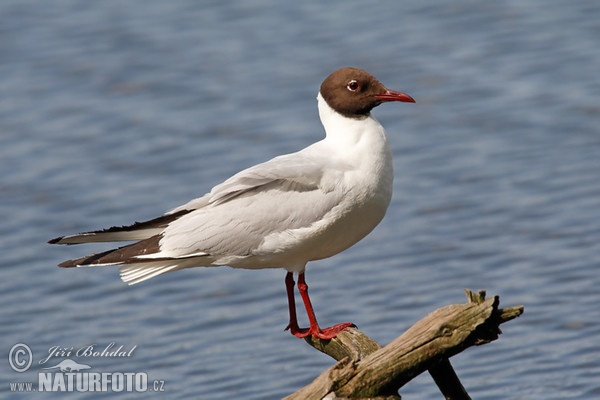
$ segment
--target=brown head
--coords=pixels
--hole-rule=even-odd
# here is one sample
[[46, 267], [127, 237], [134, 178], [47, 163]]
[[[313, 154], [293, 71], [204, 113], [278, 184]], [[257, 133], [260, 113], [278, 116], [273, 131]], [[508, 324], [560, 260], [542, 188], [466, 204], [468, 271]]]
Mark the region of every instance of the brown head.
[[392, 101], [409, 102], [415, 103], [414, 99], [405, 93], [389, 90], [378, 81], [374, 76], [363, 70], [351, 67], [345, 67], [335, 71], [326, 78], [321, 85], [320, 92], [322, 96], [330, 107], [339, 113], [347, 117], [356, 118], [362, 118], [368, 115], [373, 108], [384, 102]]

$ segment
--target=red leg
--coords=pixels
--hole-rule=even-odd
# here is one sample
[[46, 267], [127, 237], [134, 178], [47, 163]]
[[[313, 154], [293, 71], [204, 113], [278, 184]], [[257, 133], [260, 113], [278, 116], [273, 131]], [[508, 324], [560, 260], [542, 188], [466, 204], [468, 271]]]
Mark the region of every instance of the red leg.
[[305, 281], [305, 277], [304, 273], [299, 273], [298, 288], [305, 306], [310, 326], [309, 328], [299, 328], [297, 321], [293, 290], [294, 282], [292, 273], [288, 272], [286, 279], [286, 284], [290, 315], [290, 323], [286, 329], [289, 329], [292, 334], [300, 338], [306, 337], [310, 335], [321, 339], [328, 340], [334, 338], [345, 329], [355, 325], [349, 322], [336, 325], [332, 327], [321, 329], [318, 324], [308, 293], [308, 287]]
[[289, 330], [293, 335], [297, 336], [303, 332], [301, 331], [307, 331], [307, 329], [300, 329], [298, 325], [295, 303], [294, 291], [294, 287], [295, 283], [293, 279], [293, 272], [288, 272], [285, 279], [286, 289], [288, 299], [289, 313], [290, 317], [290, 321], [288, 325], [284, 330]]

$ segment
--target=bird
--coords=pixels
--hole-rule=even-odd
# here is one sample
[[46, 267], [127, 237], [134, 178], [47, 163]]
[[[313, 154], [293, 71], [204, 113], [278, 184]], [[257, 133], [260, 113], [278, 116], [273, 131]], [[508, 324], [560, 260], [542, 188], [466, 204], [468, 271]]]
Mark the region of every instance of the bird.
[[[281, 268], [286, 271], [285, 282], [289, 312], [289, 323], [285, 329], [298, 338], [313, 337], [328, 341], [355, 324], [347, 322], [324, 328], [319, 327], [308, 292], [305, 276], [307, 262], [328, 258], [345, 250], [370, 233], [384, 217], [392, 196], [393, 166], [391, 150], [384, 128], [371, 114], [372, 109], [385, 102], [416, 102], [409, 94], [388, 89], [371, 74], [359, 68], [343, 67], [331, 73], [322, 83], [317, 94], [318, 113], [325, 132], [324, 138], [296, 152], [282, 155], [243, 170], [213, 188], [206, 194], [151, 220], [54, 238], [47, 243], [69, 245], [98, 242], [134, 242], [118, 248], [59, 263], [59, 267], [119, 265], [121, 279], [130, 286], [165, 273], [193, 267], [224, 266], [248, 269]], [[306, 310], [309, 327], [299, 328], [295, 302], [295, 273], [298, 278], [297, 288]]]

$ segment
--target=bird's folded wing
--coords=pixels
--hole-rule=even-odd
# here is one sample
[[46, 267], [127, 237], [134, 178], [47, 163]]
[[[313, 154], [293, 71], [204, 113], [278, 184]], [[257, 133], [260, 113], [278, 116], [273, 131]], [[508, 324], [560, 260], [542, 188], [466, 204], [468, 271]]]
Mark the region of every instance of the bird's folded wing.
[[184, 215], [169, 224], [161, 234], [160, 251], [154, 254], [146, 254], [142, 258], [147, 259], [155, 257], [180, 257], [201, 252], [214, 256], [230, 256], [243, 257], [254, 253], [268, 235], [289, 236], [291, 241], [298, 229], [310, 228], [316, 223], [320, 223], [331, 210], [342, 202], [344, 195], [344, 189], [339, 183], [344, 172], [343, 168], [323, 168], [323, 161], [300, 157], [296, 155], [281, 156], [243, 171], [217, 186], [211, 191], [208, 204]]
[[[53, 239], [51, 243], [70, 244], [105, 241], [140, 240], [145, 241], [116, 249], [92, 263], [130, 263], [144, 260], [206, 256], [207, 260], [212, 257], [244, 257], [254, 253], [269, 235], [279, 235], [290, 238], [288, 244], [292, 242], [299, 229], [306, 229], [320, 221], [343, 200], [344, 190], [339, 183], [345, 171], [344, 165], [327, 166], [329, 160], [317, 159], [297, 153], [278, 157], [242, 171], [214, 188], [209, 194], [191, 201], [156, 219], [127, 226], [111, 228]], [[282, 241], [282, 247], [287, 244]]]

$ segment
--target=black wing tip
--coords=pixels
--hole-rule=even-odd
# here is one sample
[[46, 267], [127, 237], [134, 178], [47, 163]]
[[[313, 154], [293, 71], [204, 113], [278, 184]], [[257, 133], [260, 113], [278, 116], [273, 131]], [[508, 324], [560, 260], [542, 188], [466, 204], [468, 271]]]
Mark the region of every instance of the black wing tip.
[[[120, 249], [112, 249], [107, 251], [93, 254], [76, 259], [68, 260], [58, 264], [58, 267], [65, 268], [69, 268], [81, 266], [91, 266], [104, 263], [101, 259], [106, 256]], [[105, 262], [108, 264], [112, 263], [117, 264], [121, 262], [121, 260], [112, 260]]]
[[64, 237], [65, 236], [62, 236], [48, 240], [47, 244], [56, 244], [60, 242]]
[[76, 260], [67, 260], [69, 261], [65, 261], [59, 264], [58, 263], [58, 267], [64, 268], [68, 268], [77, 267], [77, 265], [74, 261]]

